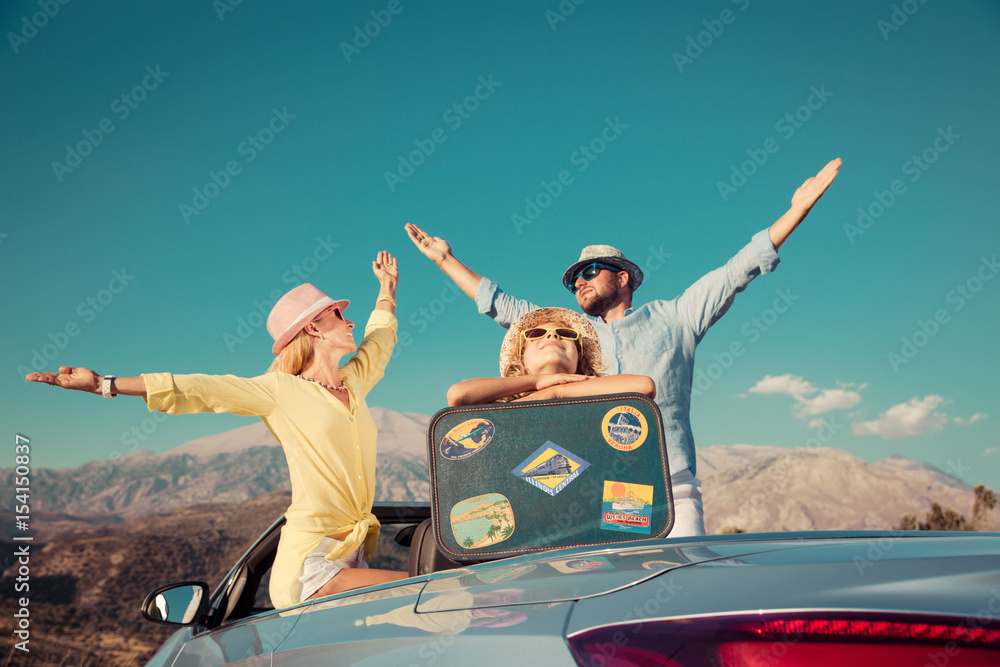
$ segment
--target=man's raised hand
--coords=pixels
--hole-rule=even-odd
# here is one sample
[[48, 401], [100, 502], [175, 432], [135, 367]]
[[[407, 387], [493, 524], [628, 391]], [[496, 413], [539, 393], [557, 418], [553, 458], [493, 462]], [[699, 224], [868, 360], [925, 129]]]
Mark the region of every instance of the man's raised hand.
[[808, 212], [823, 194], [835, 178], [842, 163], [842, 159], [838, 158], [831, 161], [814, 177], [809, 178], [797, 189], [792, 198], [792, 207]]
[[451, 254], [451, 249], [448, 243], [439, 237], [431, 237], [423, 230], [414, 224], [410, 223], [405, 225], [405, 229], [409, 237], [419, 250], [423, 254], [436, 263], [442, 262], [445, 258]]

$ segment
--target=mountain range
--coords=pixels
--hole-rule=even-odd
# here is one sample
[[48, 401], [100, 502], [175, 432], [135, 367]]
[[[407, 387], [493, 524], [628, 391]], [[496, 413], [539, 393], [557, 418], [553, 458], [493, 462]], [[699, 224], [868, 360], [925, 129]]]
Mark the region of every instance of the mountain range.
[[[282, 450], [261, 422], [190, 442], [162, 454], [138, 451], [114, 460], [93, 462], [70, 470], [35, 469], [32, 474], [31, 521], [34, 534], [31, 563], [32, 651], [29, 658], [19, 655], [19, 665], [75, 664], [84, 667], [143, 664], [171, 631], [141, 620], [137, 606], [150, 589], [169, 580], [200, 579], [216, 585], [231, 565], [290, 502], [288, 474]], [[932, 467], [897, 456], [869, 464], [834, 448], [789, 448], [741, 445], [703, 447], [698, 453], [698, 471], [703, 483], [706, 525], [710, 533], [739, 529], [748, 532], [802, 530], [890, 528], [906, 511], [922, 516], [934, 500], [968, 516], [973, 496], [970, 486]], [[377, 499], [426, 502], [429, 492], [425, 439], [427, 416], [372, 408], [379, 433]], [[373, 566], [403, 569], [406, 555], [386, 534]], [[16, 594], [12, 585], [15, 561], [5, 559], [0, 599], [12, 606]], [[14, 553], [12, 511], [0, 510], [0, 538], [9, 554]], [[13, 469], [0, 470], [2, 508], [13, 508]], [[14, 656], [13, 640], [0, 637], [0, 658]], [[1000, 509], [993, 510], [994, 525], [1000, 523]]]
[[[934, 500], [967, 515], [973, 498], [971, 486], [932, 467], [897, 455], [872, 464], [833, 448], [788, 448], [739, 444], [698, 449], [698, 472], [703, 484], [706, 526], [711, 533], [730, 525], [748, 531], [889, 528], [905, 511], [922, 515]], [[216, 435], [200, 438], [159, 454], [140, 450], [114, 460], [92, 462], [73, 469], [32, 471], [32, 510], [38, 530], [55, 533], [75, 525], [112, 524], [127, 519], [203, 503], [231, 503], [245, 501], [270, 492], [290, 490], [284, 453], [264, 424], [259, 422]], [[379, 431], [375, 499], [386, 501], [428, 501], [429, 493], [425, 438], [427, 416], [372, 407], [372, 414]], [[13, 507], [13, 468], [0, 470], [2, 507]], [[12, 530], [12, 522], [4, 522], [6, 532]], [[993, 522], [1000, 523], [999, 508]]]

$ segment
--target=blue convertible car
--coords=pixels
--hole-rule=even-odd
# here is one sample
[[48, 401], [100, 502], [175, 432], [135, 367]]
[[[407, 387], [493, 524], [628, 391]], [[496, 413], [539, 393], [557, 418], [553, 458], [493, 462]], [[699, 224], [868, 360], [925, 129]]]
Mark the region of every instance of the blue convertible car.
[[[580, 404], [553, 408], [570, 413], [566, 428], [548, 430], [554, 416], [526, 421], [522, 415], [467, 410], [434, 416], [428, 432], [432, 503], [376, 506], [375, 512], [384, 525], [403, 525], [395, 540], [409, 549], [409, 578], [275, 610], [269, 603], [266, 583], [283, 519], [279, 519], [246, 553], [211, 595], [203, 582], [179, 582], [151, 592], [142, 608], [147, 619], [181, 626], [148, 664], [181, 666], [248, 665], [479, 665], [745, 667], [825, 665], [944, 667], [1000, 664], [1000, 534], [883, 531], [746, 534], [670, 538], [670, 492], [659, 486], [667, 472], [657, 452], [658, 413], [634, 421], [650, 426], [647, 441], [619, 448], [605, 436], [596, 446], [580, 434], [590, 428], [575, 410], [594, 413], [607, 435], [612, 411], [645, 410], [632, 395], [609, 399], [622, 405]], [[644, 447], [652, 458], [630, 466], [627, 458]], [[573, 516], [547, 531], [538, 527], [558, 516]], [[467, 433], [488, 434], [467, 446]]]

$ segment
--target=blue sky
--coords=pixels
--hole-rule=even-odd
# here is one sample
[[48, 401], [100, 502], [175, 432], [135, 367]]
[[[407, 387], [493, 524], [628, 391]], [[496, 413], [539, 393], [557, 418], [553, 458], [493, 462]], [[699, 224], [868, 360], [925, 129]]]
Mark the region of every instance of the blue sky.
[[822, 443], [873, 461], [895, 453], [937, 466], [969, 482], [1000, 488], [998, 357], [994, 344], [1000, 316], [997, 154], [1000, 147], [1000, 6], [989, 1], [801, 3], [746, 0], [687, 3], [567, 1], [490, 3], [398, 2], [306, 3], [43, 3], [0, 6], [3, 142], [0, 280], [7, 319], [3, 332], [3, 431], [30, 436], [35, 467], [68, 467], [141, 448], [162, 452], [192, 438], [249, 423], [245, 418], [205, 415], [154, 420], [137, 399], [108, 401], [23, 382], [25, 371], [75, 364], [122, 376], [154, 371], [259, 374], [272, 358], [263, 320], [271, 300], [304, 279], [353, 304], [347, 314], [363, 322], [378, 291], [369, 263], [382, 248], [398, 256], [401, 345], [369, 404], [432, 415], [452, 382], [495, 373], [503, 330], [482, 316], [407, 240], [402, 225], [411, 221], [448, 240], [459, 258], [515, 294], [549, 305], [575, 306], [558, 279], [585, 244], [617, 245], [647, 272], [636, 302], [671, 297], [728, 258], [784, 212], [796, 187], [835, 156], [844, 160], [839, 178], [780, 252], [782, 266], [750, 286], [699, 347], [692, 424], [698, 446], [743, 443], [791, 447]]

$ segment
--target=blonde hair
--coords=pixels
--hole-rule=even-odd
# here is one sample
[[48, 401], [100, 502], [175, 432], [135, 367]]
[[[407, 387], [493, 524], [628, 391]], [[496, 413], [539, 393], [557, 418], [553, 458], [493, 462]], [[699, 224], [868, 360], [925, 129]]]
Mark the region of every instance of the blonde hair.
[[313, 356], [313, 337], [302, 330], [280, 351], [267, 370], [267, 372], [287, 373], [293, 375], [298, 375], [311, 360]]
[[[584, 347], [582, 337], [575, 342], [578, 353], [578, 363], [574, 372], [579, 375], [600, 376], [606, 368], [602, 361], [600, 349], [596, 346]], [[529, 374], [524, 364], [523, 356], [524, 352], [523, 338], [518, 346], [518, 352], [510, 362], [504, 372], [502, 377], [519, 377]], [[509, 402], [533, 393], [529, 391], [499, 399], [499, 402]], [[572, 325], [558, 318], [552, 318], [549, 322], [575, 329]]]

